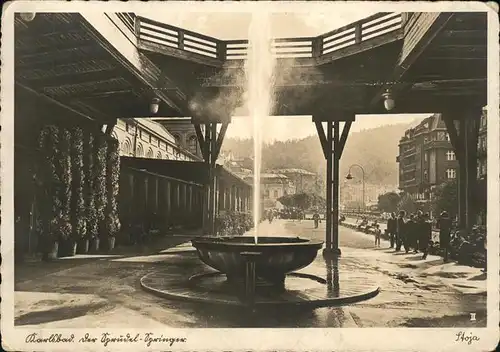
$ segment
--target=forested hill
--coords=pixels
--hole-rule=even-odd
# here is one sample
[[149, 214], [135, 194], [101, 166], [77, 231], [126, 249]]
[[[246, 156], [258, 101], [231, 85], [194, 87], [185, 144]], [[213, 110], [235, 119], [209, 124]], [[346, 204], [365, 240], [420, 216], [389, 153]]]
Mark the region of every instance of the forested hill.
[[[350, 134], [347, 141], [341, 160], [341, 175], [347, 174], [349, 166], [355, 163], [363, 166], [366, 171], [366, 182], [390, 185], [396, 185], [398, 181], [398, 165], [395, 160], [398, 153], [398, 142], [405, 132], [412, 124], [401, 124], [387, 125]], [[318, 136], [311, 136], [303, 139], [280, 142], [265, 145], [263, 149], [263, 169], [284, 168], [300, 168], [324, 175], [326, 164], [321, 148]], [[226, 138], [222, 147], [222, 153], [232, 152], [235, 157], [241, 158], [253, 156], [253, 141], [249, 139], [238, 139]], [[358, 169], [352, 168], [352, 174], [359, 173]]]

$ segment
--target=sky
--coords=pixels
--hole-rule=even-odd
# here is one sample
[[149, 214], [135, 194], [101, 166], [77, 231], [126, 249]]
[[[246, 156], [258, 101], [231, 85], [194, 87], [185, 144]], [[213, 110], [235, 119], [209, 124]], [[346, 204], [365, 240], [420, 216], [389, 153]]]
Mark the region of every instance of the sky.
[[[216, 12], [212, 13], [202, 12], [163, 12], [160, 14], [156, 12], [142, 12], [138, 11], [137, 14], [152, 19], [220, 39], [225, 40], [248, 39], [248, 30], [251, 19], [251, 14], [247, 13], [229, 12]], [[371, 15], [375, 13], [374, 9], [352, 11], [352, 9], [338, 12], [333, 16], [329, 13], [295, 13], [287, 12], [275, 13], [271, 15], [272, 26], [271, 33], [275, 38], [286, 37], [304, 37], [315, 36], [330, 31]]]
[[[172, 25], [224, 40], [241, 39], [249, 39], [248, 31], [252, 14], [240, 12], [168, 12], [135, 12], [139, 15]], [[336, 12], [336, 14], [315, 12], [305, 13], [287, 12], [275, 13], [271, 14], [271, 34], [273, 38], [288, 37], [307, 37], [319, 35], [372, 15], [377, 12], [372, 8], [359, 8], [355, 10], [351, 7]], [[266, 118], [263, 139], [267, 143], [275, 140], [300, 139], [317, 133], [310, 116], [294, 117], [273, 116]], [[422, 119], [430, 115], [374, 115], [358, 117], [351, 127], [351, 131], [355, 132], [384, 125], [403, 123], [408, 123], [418, 118]], [[226, 136], [232, 138], [252, 138], [252, 122], [249, 118], [235, 116], [228, 128]]]

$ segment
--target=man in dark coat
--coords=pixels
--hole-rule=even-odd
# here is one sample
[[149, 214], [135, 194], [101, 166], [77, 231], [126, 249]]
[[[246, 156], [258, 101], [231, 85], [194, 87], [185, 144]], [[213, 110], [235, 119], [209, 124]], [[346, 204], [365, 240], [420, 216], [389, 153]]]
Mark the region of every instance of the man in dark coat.
[[417, 232], [417, 225], [414, 214], [411, 214], [409, 219], [406, 223], [406, 229], [405, 234], [406, 234], [404, 242], [404, 246], [406, 253], [409, 253], [410, 247], [415, 247], [415, 240]]
[[448, 256], [450, 241], [450, 236], [452, 225], [452, 221], [447, 212], [443, 211], [440, 215], [440, 217], [437, 222], [437, 226], [439, 230], [439, 238], [440, 248], [444, 250], [444, 261], [447, 262], [448, 260]]
[[415, 224], [416, 222], [415, 230], [413, 234], [413, 239], [411, 245], [414, 249], [414, 253], [418, 253], [418, 251], [420, 248], [419, 242], [420, 240], [420, 233], [423, 229], [425, 221], [426, 221], [423, 213], [421, 210], [417, 211], [416, 217], [414, 218]]
[[390, 217], [387, 222], [387, 230], [389, 234], [390, 238], [390, 246], [391, 248], [395, 247], [396, 242], [397, 228], [397, 220], [395, 214], [396, 213], [391, 213]]
[[396, 251], [400, 251], [401, 250], [401, 246], [405, 240], [406, 222], [405, 220], [406, 212], [403, 210], [399, 212], [398, 220], [397, 218], [396, 224], [397, 228], [396, 229], [397, 233], [396, 240]]
[[419, 222], [419, 249], [422, 251], [423, 255], [422, 259], [425, 260], [427, 257], [429, 244], [432, 237], [432, 225], [429, 214], [425, 213], [422, 217]]

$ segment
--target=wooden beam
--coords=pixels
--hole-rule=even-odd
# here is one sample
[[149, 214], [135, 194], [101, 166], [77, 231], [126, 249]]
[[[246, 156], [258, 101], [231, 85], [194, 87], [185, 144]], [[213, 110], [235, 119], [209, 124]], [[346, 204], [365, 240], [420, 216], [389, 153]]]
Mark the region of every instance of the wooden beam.
[[344, 125], [340, 139], [338, 146], [339, 148], [338, 155], [339, 159], [342, 155], [347, 139], [353, 121], [346, 121]]
[[43, 50], [49, 48], [54, 51], [76, 48], [87, 45], [91, 42], [91, 37], [87, 32], [80, 30], [73, 30], [61, 32], [55, 32], [44, 34], [38, 34], [32, 33], [32, 35], [27, 34], [19, 34], [19, 39], [15, 44], [15, 53], [21, 55], [35, 53], [40, 50]]
[[331, 52], [323, 55], [319, 58], [313, 59], [317, 65], [321, 65], [332, 62], [336, 60], [340, 59], [360, 53], [390, 43], [400, 41], [403, 37], [403, 33], [402, 29], [400, 29], [364, 41], [360, 43], [355, 45], [351, 45]]
[[[451, 111], [442, 113], [443, 120], [445, 123], [449, 137], [450, 137], [450, 141], [455, 150], [456, 155], [459, 162], [464, 160], [463, 146], [464, 147], [461, 133], [460, 128], [458, 130], [455, 124], [454, 115], [455, 114]], [[458, 122], [461, 124], [463, 122]]]
[[117, 119], [114, 120], [114, 121], [106, 125], [106, 129], [105, 134], [110, 135], [113, 133], [113, 130], [116, 125], [117, 121]]
[[[115, 14], [108, 14], [101, 12], [86, 12], [80, 14], [86, 22], [81, 24], [105, 50], [124, 67], [131, 72], [143, 83], [154, 90], [156, 96], [176, 110], [180, 112], [186, 112], [186, 107], [178, 104], [165, 93], [161, 89], [160, 83], [166, 78], [162, 76], [162, 71], [148, 58], [144, 54], [139, 52], [135, 44], [120, 32], [118, 28], [111, 20]], [[120, 20], [116, 18], [117, 23]]]
[[325, 159], [329, 158], [328, 157], [328, 150], [327, 152], [328, 146], [327, 141], [327, 137], [325, 134], [324, 128], [321, 121], [314, 120], [320, 141]]
[[109, 54], [98, 45], [97, 46], [95, 43], [74, 48], [75, 47], [69, 48], [63, 50], [55, 51], [51, 49], [41, 52], [26, 54], [22, 54], [16, 55], [16, 68], [25, 68], [34, 69], [45, 68], [52, 65], [56, 62], [60, 65], [72, 63], [76, 61], [80, 61], [83, 57], [90, 57], [94, 59], [103, 59], [109, 57]]
[[218, 158], [221, 148], [229, 123], [223, 123], [222, 122], [221, 129], [218, 136], [217, 137], [216, 143], [216, 147], [214, 155], [215, 161]]
[[172, 47], [156, 43], [150, 41], [144, 40], [139, 37], [138, 40], [138, 49], [147, 53], [147, 52], [159, 54], [177, 58], [177, 59], [186, 60], [200, 64], [207, 65], [214, 67], [223, 67], [223, 62], [218, 59], [177, 48]]
[[[71, 107], [45, 95], [38, 92], [18, 82], [14, 82], [16, 86], [21, 88], [36, 96], [37, 97], [44, 99], [49, 102], [63, 108], [84, 118], [88, 120], [94, 121], [98, 120], [94, 117], [92, 117], [72, 108]], [[107, 117], [107, 121], [111, 121], [111, 117]]]
[[[387, 77], [389, 82], [397, 82], [403, 79], [405, 75], [413, 64], [414, 64], [430, 44], [437, 36], [440, 31], [444, 28], [452, 16], [452, 13], [440, 13], [437, 18], [408, 53], [404, 55], [402, 54], [391, 77]], [[384, 84], [372, 99], [369, 106], [373, 106], [377, 104], [383, 99], [382, 95], [388, 88], [392, 88], [392, 84]], [[412, 38], [407, 33], [404, 38], [403, 43], [403, 50], [407, 44], [408, 46], [408, 38]], [[397, 97], [397, 92], [393, 88], [393, 95]]]
[[70, 82], [72, 85], [83, 84], [90, 82], [99, 82], [113, 79], [122, 75], [118, 68], [89, 69], [84, 69], [78, 72], [55, 74], [42, 77], [43, 73], [36, 77], [37, 71], [43, 71], [38, 69], [28, 72], [19, 70], [16, 79], [27, 81], [29, 85], [32, 85], [38, 87], [56, 87], [64, 85]]
[[201, 152], [204, 159], [205, 161], [207, 158], [207, 152], [206, 150], [205, 139], [201, 130], [201, 127], [199, 123], [195, 123], [194, 126]]

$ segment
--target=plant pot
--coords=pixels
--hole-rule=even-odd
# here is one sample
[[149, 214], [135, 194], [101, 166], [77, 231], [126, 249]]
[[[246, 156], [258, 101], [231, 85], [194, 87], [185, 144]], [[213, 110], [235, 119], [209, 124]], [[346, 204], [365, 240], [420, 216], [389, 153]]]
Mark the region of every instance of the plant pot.
[[70, 256], [75, 256], [77, 251], [77, 245], [78, 245], [77, 241], [72, 240], [68, 240], [68, 251], [67, 255]]
[[111, 251], [113, 250], [115, 246], [115, 242], [116, 238], [113, 236], [109, 237], [108, 238], [108, 250]]
[[93, 251], [94, 253], [99, 251], [100, 243], [100, 239], [96, 237], [92, 239], [92, 244], [90, 249], [92, 253]]
[[89, 249], [89, 240], [87, 239], [83, 239], [78, 242], [77, 251], [77, 253], [81, 254], [85, 254], [88, 253]]
[[51, 244], [53, 245], [49, 247], [46, 256], [47, 260], [53, 260], [57, 259], [59, 250], [59, 243], [56, 241]]

